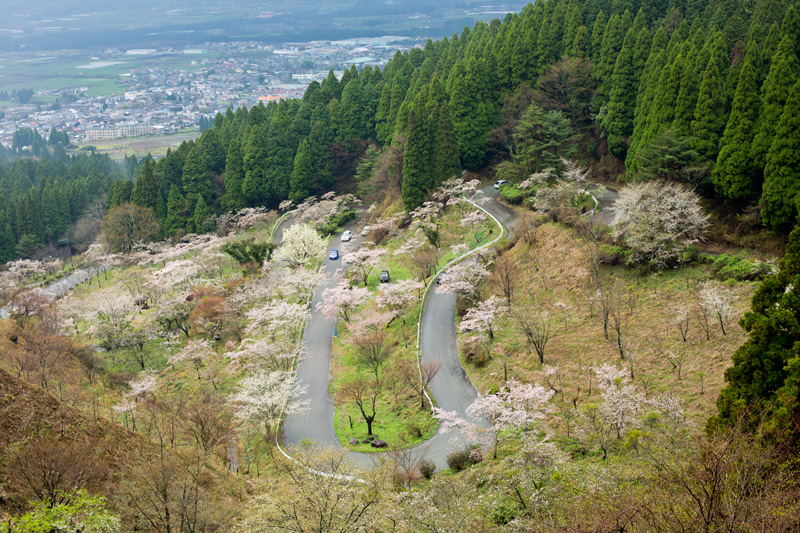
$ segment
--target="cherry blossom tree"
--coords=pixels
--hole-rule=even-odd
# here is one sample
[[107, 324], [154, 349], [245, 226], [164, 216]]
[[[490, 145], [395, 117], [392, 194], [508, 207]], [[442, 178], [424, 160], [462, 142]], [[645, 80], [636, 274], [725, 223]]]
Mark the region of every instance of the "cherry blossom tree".
[[723, 289], [721, 285], [711, 282], [705, 282], [702, 287], [699, 294], [699, 304], [707, 315], [716, 318], [720, 326], [723, 335], [726, 335], [725, 325], [734, 314], [735, 310], [733, 306], [734, 302], [733, 294], [728, 290]]
[[491, 447], [493, 451], [493, 458], [497, 459], [497, 449], [500, 442], [522, 431], [530, 431], [535, 422], [542, 419], [549, 410], [549, 401], [554, 393], [539, 385], [533, 385], [510, 380], [503, 389], [494, 394], [480, 395], [466, 410], [467, 416], [482, 423], [473, 422], [460, 417], [457, 412], [434, 408], [434, 417], [443, 421], [442, 432], [448, 432], [454, 429], [460, 429], [468, 439], [484, 447]]
[[508, 309], [503, 301], [496, 296], [492, 296], [486, 300], [481, 302], [474, 307], [469, 309], [459, 324], [459, 331], [466, 332], [481, 331], [486, 333], [491, 340], [494, 336], [494, 324], [497, 319], [506, 313]]
[[289, 373], [282, 371], [258, 370], [240, 381], [237, 393], [232, 396], [229, 401], [234, 405], [237, 418], [264, 426], [266, 439], [270, 438], [272, 428], [282, 414], [299, 414], [308, 409], [308, 400], [300, 401], [291, 400], [306, 393], [307, 387], [302, 385]]
[[276, 265], [273, 261], [264, 264], [264, 270], [262, 276], [265, 280], [266, 285], [279, 299], [288, 299], [295, 297], [299, 300], [306, 300], [313, 292], [315, 287], [321, 280], [323, 276], [320, 272], [314, 269], [302, 266], [296, 269], [292, 269]]
[[486, 265], [475, 259], [470, 259], [456, 264], [450, 267], [440, 275], [440, 282], [436, 289], [436, 293], [441, 294], [447, 294], [454, 293], [470, 302], [474, 305], [479, 301], [483, 285], [489, 278], [491, 274]]
[[200, 368], [203, 362], [217, 354], [211, 349], [210, 342], [204, 339], [198, 340], [189, 340], [186, 346], [176, 354], [169, 358], [168, 363], [172, 365], [186, 361], [190, 361], [195, 367], [197, 374], [197, 379], [200, 379]]
[[387, 327], [397, 318], [404, 315], [405, 311], [412, 305], [420, 299], [421, 293], [425, 286], [420, 281], [410, 280], [400, 280], [394, 283], [381, 285], [376, 300], [376, 306], [380, 309], [388, 311], [391, 317], [387, 325]]
[[337, 286], [330, 289], [326, 289], [323, 293], [323, 302], [317, 303], [317, 310], [321, 311], [326, 318], [334, 318], [338, 316], [346, 322], [350, 323], [350, 313], [360, 305], [365, 302], [369, 294], [369, 289], [362, 287], [351, 287], [346, 283], [341, 283]]
[[24, 323], [28, 318], [41, 315], [45, 310], [53, 301], [53, 295], [38, 288], [26, 288], [19, 289], [11, 298], [6, 306], [10, 316], [19, 322]]
[[173, 333], [182, 332], [188, 339], [191, 325], [190, 319], [192, 311], [197, 303], [192, 299], [187, 299], [187, 295], [176, 294], [161, 304], [158, 309], [155, 316], [155, 321], [158, 325], [162, 335], [168, 336]]
[[380, 267], [383, 257], [386, 253], [385, 249], [363, 247], [355, 251], [344, 254], [342, 260], [344, 264], [349, 265], [345, 275], [350, 279], [362, 283], [366, 287], [368, 283], [369, 277], [374, 271]]
[[519, 267], [514, 261], [509, 254], [502, 254], [497, 259], [493, 265], [489, 283], [501, 291], [506, 300], [506, 305], [511, 306], [513, 296], [517, 286], [520, 275]]
[[283, 231], [283, 242], [273, 255], [273, 261], [284, 264], [293, 269], [309, 266], [316, 261], [320, 260], [324, 257], [327, 247], [325, 240], [310, 226], [306, 224], [294, 224]]
[[664, 268], [677, 259], [682, 248], [700, 240], [709, 224], [709, 216], [703, 213], [697, 194], [675, 183], [648, 182], [641, 184], [631, 184], [620, 190], [620, 196], [615, 205], [615, 215], [612, 235], [616, 238], [621, 238], [633, 251], [633, 259], [637, 261], [646, 261], [660, 268]]
[[259, 331], [264, 331], [270, 334], [273, 339], [280, 334], [285, 334], [291, 343], [296, 342], [302, 332], [305, 320], [308, 315], [308, 310], [305, 304], [291, 303], [283, 300], [269, 301], [263, 305], [254, 307], [245, 314], [251, 323], [245, 328], [248, 333]]
[[385, 317], [373, 315], [367, 319], [355, 323], [352, 328], [351, 344], [354, 349], [357, 360], [367, 366], [374, 372], [376, 382], [379, 378], [379, 370], [395, 351], [395, 347], [388, 336], [386, 331], [382, 326], [385, 321]]
[[445, 181], [432, 194], [432, 198], [446, 206], [470, 204], [465, 200], [471, 197], [477, 192], [481, 182], [477, 179], [467, 180], [463, 177], [459, 178], [452, 178]]
[[301, 358], [301, 354], [289, 347], [264, 339], [252, 339], [248, 338], [243, 340], [238, 350], [232, 350], [226, 353], [226, 356], [233, 361], [239, 361], [244, 360], [257, 367], [260, 367], [272, 371], [291, 371], [293, 367], [295, 359]]
[[478, 234], [481, 228], [483, 228], [488, 218], [481, 210], [475, 210], [469, 212], [462, 216], [459, 226], [466, 229], [473, 235], [476, 244], [479, 244]]
[[440, 248], [441, 238], [437, 221], [443, 209], [443, 205], [438, 202], [426, 202], [411, 212], [412, 222], [410, 228], [413, 231], [417, 231], [423, 233], [430, 244], [436, 248]]

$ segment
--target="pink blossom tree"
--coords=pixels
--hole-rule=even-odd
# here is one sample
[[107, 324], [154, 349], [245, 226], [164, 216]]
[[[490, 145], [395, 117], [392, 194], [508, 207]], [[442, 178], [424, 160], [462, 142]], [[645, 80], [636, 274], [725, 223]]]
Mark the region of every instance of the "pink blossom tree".
[[212, 351], [209, 340], [202, 339], [200, 340], [189, 340], [186, 346], [177, 353], [169, 358], [168, 363], [172, 365], [186, 361], [190, 361], [195, 367], [197, 375], [197, 379], [200, 379], [200, 368], [203, 362], [216, 355], [216, 352]]
[[474, 307], [469, 309], [458, 326], [461, 332], [472, 332], [477, 331], [486, 333], [491, 340], [494, 336], [494, 324], [497, 319], [509, 311], [503, 300], [496, 296], [492, 296], [486, 300], [480, 302]]
[[439, 284], [436, 288], [436, 293], [441, 294], [449, 294], [454, 293], [463, 298], [476, 305], [480, 299], [483, 286], [489, 278], [491, 274], [486, 265], [475, 259], [471, 259], [456, 264], [450, 267], [441, 274]]
[[305, 320], [308, 315], [308, 310], [305, 304], [293, 303], [281, 300], [267, 302], [248, 311], [246, 315], [250, 322], [246, 328], [247, 333], [251, 333], [259, 331], [268, 333], [273, 339], [281, 334], [285, 334], [291, 344], [296, 342], [302, 332]]
[[282, 414], [299, 414], [308, 409], [308, 400], [292, 402], [292, 398], [306, 393], [308, 387], [300, 385], [290, 373], [282, 371], [259, 370], [242, 379], [239, 384], [237, 393], [232, 396], [229, 401], [234, 405], [236, 415], [239, 419], [259, 425], [263, 425], [266, 438], [270, 438], [272, 428]]
[[554, 393], [541, 386], [521, 383], [511, 379], [502, 390], [494, 394], [481, 395], [467, 408], [466, 415], [478, 423], [463, 418], [454, 411], [447, 411], [434, 407], [434, 417], [443, 421], [442, 432], [448, 432], [454, 429], [460, 429], [468, 439], [486, 448], [491, 447], [493, 451], [493, 458], [497, 459], [497, 449], [500, 442], [523, 432], [530, 431], [535, 422], [542, 419], [549, 410], [549, 401]]
[[326, 289], [323, 293], [323, 302], [317, 303], [317, 310], [321, 311], [326, 318], [334, 318], [338, 316], [346, 322], [350, 322], [350, 313], [360, 305], [365, 302], [370, 291], [364, 287], [351, 287], [346, 283], [342, 283], [335, 287], [330, 289]]
[[270, 341], [266, 339], [252, 339], [248, 338], [243, 340], [238, 350], [231, 350], [225, 354], [232, 362], [245, 361], [258, 368], [258, 367], [273, 371], [291, 371], [294, 365], [295, 359], [301, 358], [301, 354], [294, 348]]
[[362, 283], [366, 288], [370, 275], [381, 266], [383, 257], [386, 253], [386, 249], [363, 247], [355, 251], [344, 254], [342, 258], [343, 263], [349, 265], [345, 275], [350, 279]]
[[467, 229], [473, 236], [477, 245], [479, 242], [478, 235], [479, 231], [485, 224], [488, 218], [481, 210], [474, 210], [463, 215], [460, 223], [460, 227]]
[[425, 288], [424, 284], [416, 280], [400, 280], [394, 283], [381, 285], [378, 296], [376, 298], [376, 306], [381, 309], [388, 311], [391, 317], [387, 325], [387, 327], [397, 318], [404, 315], [405, 311], [413, 304], [420, 299], [421, 291]]

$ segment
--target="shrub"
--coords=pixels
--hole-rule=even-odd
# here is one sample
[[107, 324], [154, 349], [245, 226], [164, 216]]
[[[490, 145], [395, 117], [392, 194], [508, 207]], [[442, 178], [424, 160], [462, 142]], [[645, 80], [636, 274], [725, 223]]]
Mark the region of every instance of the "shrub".
[[427, 459], [422, 459], [419, 463], [418, 467], [421, 474], [425, 479], [431, 479], [436, 469], [436, 465], [431, 460]]
[[490, 357], [481, 337], [464, 337], [461, 343], [461, 351], [464, 355], [465, 360], [469, 363], [474, 365], [479, 368], [484, 366], [489, 362]]
[[712, 270], [717, 277], [722, 280], [729, 280], [746, 281], [759, 280], [769, 275], [772, 269], [768, 263], [756, 260], [722, 254], [712, 262]]
[[600, 259], [603, 264], [616, 265], [623, 264], [627, 262], [631, 252], [619, 246], [605, 244], [601, 246], [600, 253]]
[[493, 524], [502, 526], [508, 524], [516, 518], [519, 511], [519, 506], [513, 502], [503, 501], [493, 510], [492, 517]]
[[334, 215], [327, 223], [317, 226], [317, 230], [321, 235], [326, 236], [333, 234], [341, 227], [342, 227], [356, 219], [356, 214], [355, 210], [350, 209]]
[[446, 459], [449, 468], [457, 472], [459, 472], [479, 462], [476, 456], [472, 452], [478, 447], [474, 446], [469, 446], [453, 452], [448, 455]]
[[516, 186], [510, 185], [500, 187], [500, 197], [507, 203], [514, 205], [521, 205], [525, 198], [530, 196], [536, 192], [527, 192], [516, 188]]

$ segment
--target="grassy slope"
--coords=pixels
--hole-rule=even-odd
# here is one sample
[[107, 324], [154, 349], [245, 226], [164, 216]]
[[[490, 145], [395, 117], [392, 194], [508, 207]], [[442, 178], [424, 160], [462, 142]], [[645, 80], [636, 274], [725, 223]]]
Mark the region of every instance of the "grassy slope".
[[[696, 299], [695, 287], [711, 278], [709, 266], [694, 264], [683, 268], [667, 270], [658, 274], [643, 276], [624, 266], [603, 266], [604, 273], [622, 280], [636, 291], [639, 303], [626, 331], [638, 357], [634, 359], [634, 382], [650, 394], [671, 391], [684, 400], [688, 418], [700, 427], [713, 411], [715, 401], [723, 385], [723, 372], [730, 364], [730, 356], [745, 339], [745, 334], [736, 322], [749, 307], [750, 298], [758, 282], [727, 282], [726, 287], [734, 293], [736, 300], [734, 317], [726, 325], [727, 336], [722, 334], [718, 325], [714, 324], [709, 341], [694, 318], [690, 324], [687, 342], [683, 342], [677, 327], [671, 324], [669, 307], [684, 305], [691, 306]], [[508, 252], [521, 271], [515, 296], [515, 303], [527, 302], [548, 310], [553, 321], [550, 340], [545, 348], [545, 364], [562, 369], [561, 385], [553, 378], [556, 388], [562, 389], [567, 404], [577, 397], [578, 406], [598, 399], [596, 387], [592, 388], [590, 366], [604, 362], [627, 368], [629, 362], [621, 360], [614, 341], [605, 340], [596, 307], [592, 317], [589, 301], [589, 265], [585, 255], [585, 244], [572, 229], [553, 223], [540, 227], [538, 243], [530, 246], [520, 240]], [[484, 391], [500, 386], [507, 370], [508, 377], [527, 382], [545, 383], [537, 354], [527, 343], [508, 316], [501, 320], [492, 349], [492, 360], [483, 369], [464, 364], [478, 389]], [[689, 351], [679, 380], [676, 372], [659, 351]], [[564, 320], [562, 313], [554, 305], [558, 301], [571, 307]], [[486, 296], [498, 292], [489, 285]], [[564, 420], [552, 420], [559, 426]]]

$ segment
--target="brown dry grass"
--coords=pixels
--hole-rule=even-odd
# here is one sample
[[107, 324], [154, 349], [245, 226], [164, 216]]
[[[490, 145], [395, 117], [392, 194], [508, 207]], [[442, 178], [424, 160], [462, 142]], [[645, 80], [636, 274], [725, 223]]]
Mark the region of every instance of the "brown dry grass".
[[[714, 324], [709, 341], [694, 317], [691, 322], [687, 342], [683, 342], [677, 326], [671, 324], [669, 309], [675, 306], [692, 306], [697, 300], [697, 286], [711, 278], [707, 266], [699, 265], [643, 276], [626, 267], [603, 265], [604, 276], [621, 280], [636, 293], [638, 304], [627, 329], [628, 339], [638, 355], [634, 360], [634, 381], [649, 395], [670, 391], [684, 400], [687, 415], [699, 428], [714, 410], [714, 403], [724, 384], [723, 373], [730, 364], [732, 354], [745, 339], [745, 333], [736, 323], [748, 307], [757, 283], [737, 283], [725, 286], [735, 294], [736, 313], [726, 326], [727, 335], [722, 335], [718, 325]], [[573, 230], [557, 224], [546, 224], [539, 229], [538, 243], [530, 247], [520, 240], [507, 252], [519, 266], [520, 274], [514, 304], [532, 304], [548, 311], [553, 322], [550, 340], [545, 349], [545, 364], [561, 369], [561, 385], [556, 378], [551, 380], [557, 389], [562, 389], [564, 403], [580, 405], [598, 399], [591, 369], [594, 364], [608, 363], [629, 369], [628, 361], [621, 359], [612, 333], [606, 341], [596, 307], [593, 317], [588, 299], [592, 294], [586, 251], [589, 245], [579, 238]], [[499, 387], [506, 376], [529, 382], [545, 383], [538, 356], [507, 316], [502, 319], [492, 350], [492, 358], [484, 368], [465, 365], [478, 389], [483, 391]], [[680, 378], [662, 353], [667, 350], [677, 351], [688, 350]], [[555, 302], [571, 305], [565, 322]], [[490, 285], [485, 296], [498, 293]], [[562, 400], [562, 393], [557, 393], [556, 400]]]

